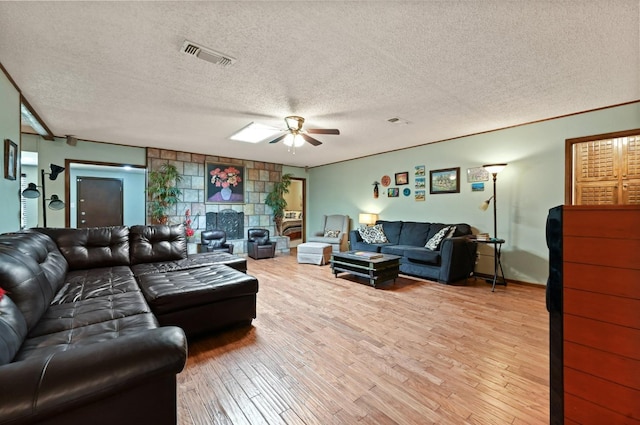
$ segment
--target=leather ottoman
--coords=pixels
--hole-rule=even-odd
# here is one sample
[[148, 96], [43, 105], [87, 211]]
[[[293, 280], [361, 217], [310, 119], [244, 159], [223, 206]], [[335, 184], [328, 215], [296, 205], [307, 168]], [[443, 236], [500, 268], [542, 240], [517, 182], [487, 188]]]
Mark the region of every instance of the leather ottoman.
[[224, 265], [211, 265], [203, 267], [170, 271], [163, 273], [150, 273], [137, 276], [138, 281], [146, 300], [162, 326], [174, 325], [182, 328], [188, 336], [196, 335], [238, 325], [249, 325], [256, 316], [256, 295], [258, 291], [258, 282], [256, 278]]

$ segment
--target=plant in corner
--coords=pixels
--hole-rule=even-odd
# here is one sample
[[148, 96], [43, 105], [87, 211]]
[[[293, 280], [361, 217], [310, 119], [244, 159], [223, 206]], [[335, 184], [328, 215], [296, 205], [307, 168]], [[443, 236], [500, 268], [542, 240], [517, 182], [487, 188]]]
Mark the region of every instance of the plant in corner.
[[284, 198], [284, 194], [289, 193], [289, 187], [291, 184], [291, 174], [287, 173], [282, 176], [280, 181], [275, 183], [271, 191], [266, 195], [265, 204], [271, 208], [273, 212], [273, 219], [276, 227], [276, 231], [279, 236], [281, 233], [281, 229], [282, 221], [284, 217], [284, 213], [287, 203]]
[[177, 186], [182, 180], [182, 176], [175, 165], [167, 162], [161, 165], [159, 169], [149, 173], [147, 190], [149, 197], [149, 211], [152, 223], [163, 224], [168, 224], [168, 216], [167, 211], [170, 206], [174, 205], [178, 202], [181, 191]]

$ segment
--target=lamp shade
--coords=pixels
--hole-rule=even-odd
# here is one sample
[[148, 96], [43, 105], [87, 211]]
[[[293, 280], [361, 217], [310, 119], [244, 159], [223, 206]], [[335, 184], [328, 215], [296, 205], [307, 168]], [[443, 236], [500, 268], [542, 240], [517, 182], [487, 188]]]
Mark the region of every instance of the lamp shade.
[[288, 134], [284, 139], [283, 143], [287, 146], [301, 147], [304, 143], [304, 139], [300, 136], [296, 134]]
[[365, 224], [367, 225], [371, 225], [375, 224], [378, 218], [378, 214], [366, 213], [360, 213], [359, 216], [359, 223]]
[[498, 164], [489, 164], [483, 165], [483, 169], [484, 168], [490, 173], [495, 175], [502, 171], [507, 165], [506, 163], [502, 163]]
[[50, 164], [51, 173], [50, 173], [49, 178], [51, 181], [56, 180], [57, 176], [66, 169], [64, 167], [53, 164]]
[[59, 210], [64, 209], [65, 205], [63, 201], [59, 199], [58, 195], [51, 195], [50, 202], [48, 206], [48, 207], [53, 210]]
[[23, 190], [22, 195], [25, 198], [34, 199], [32, 198], [37, 198], [41, 195], [35, 183], [29, 183], [27, 188]]

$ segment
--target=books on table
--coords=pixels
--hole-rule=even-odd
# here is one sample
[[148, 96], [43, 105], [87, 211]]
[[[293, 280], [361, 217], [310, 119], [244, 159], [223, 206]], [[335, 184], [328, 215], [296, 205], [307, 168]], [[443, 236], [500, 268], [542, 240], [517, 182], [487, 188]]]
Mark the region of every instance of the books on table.
[[366, 257], [364, 258], [373, 259], [382, 258], [383, 254], [375, 252], [363, 251], [355, 251], [353, 254], [357, 256]]

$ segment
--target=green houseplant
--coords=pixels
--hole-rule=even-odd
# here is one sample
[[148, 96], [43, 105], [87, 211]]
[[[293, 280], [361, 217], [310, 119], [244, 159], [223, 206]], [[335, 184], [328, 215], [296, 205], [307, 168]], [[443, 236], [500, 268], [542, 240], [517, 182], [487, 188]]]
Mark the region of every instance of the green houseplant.
[[160, 166], [160, 168], [149, 173], [147, 190], [149, 197], [149, 211], [152, 222], [158, 224], [168, 224], [168, 216], [167, 211], [170, 206], [175, 205], [178, 201], [182, 191], [178, 188], [178, 184], [182, 181], [182, 176], [175, 165], [167, 162]]
[[282, 220], [284, 217], [284, 213], [287, 203], [284, 198], [284, 194], [289, 193], [289, 187], [291, 184], [291, 174], [287, 173], [282, 176], [280, 181], [275, 183], [271, 191], [267, 195], [264, 203], [272, 209], [277, 234], [280, 235], [281, 231]]

